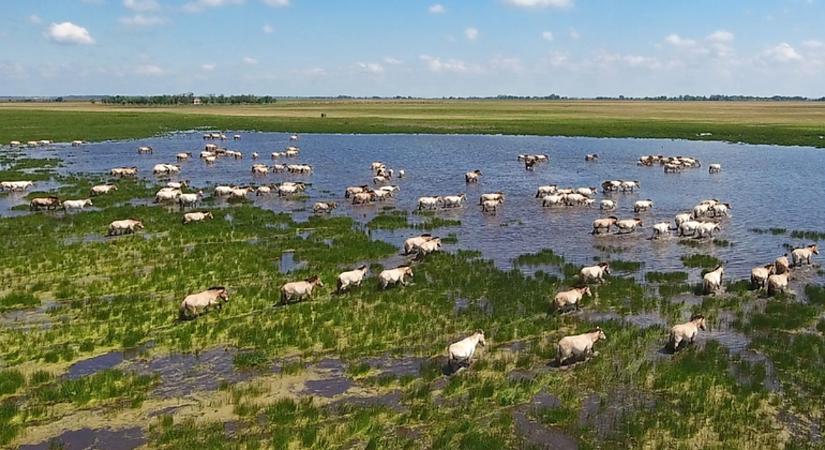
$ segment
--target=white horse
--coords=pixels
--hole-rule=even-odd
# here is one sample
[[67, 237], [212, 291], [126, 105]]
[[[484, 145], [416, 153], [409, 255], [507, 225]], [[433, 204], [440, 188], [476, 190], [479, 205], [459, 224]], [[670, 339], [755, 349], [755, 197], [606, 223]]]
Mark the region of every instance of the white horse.
[[210, 308], [215, 307], [222, 309], [222, 304], [228, 301], [228, 294], [226, 288], [221, 286], [215, 286], [196, 294], [188, 295], [182, 302], [180, 306], [180, 319], [190, 319], [196, 317]]
[[562, 366], [571, 356], [577, 358], [585, 357], [585, 359], [593, 354], [593, 345], [600, 340], [606, 340], [606, 334], [598, 327], [589, 332], [577, 335], [567, 336], [561, 339], [557, 345], [557, 362], [558, 366]]
[[292, 299], [296, 298], [300, 300], [311, 297], [313, 289], [317, 286], [323, 287], [324, 285], [320, 278], [316, 275], [303, 281], [291, 282], [284, 284], [281, 288], [281, 305], [289, 303]]
[[464, 364], [469, 365], [478, 345], [485, 346], [486, 344], [484, 332], [480, 330], [474, 333], [470, 336], [450, 345], [448, 348], [448, 364], [451, 369], [456, 365], [460, 368]]
[[671, 328], [669, 338], [668, 344], [673, 351], [678, 350], [682, 342], [693, 343], [699, 330], [706, 330], [706, 324], [704, 316], [700, 315], [695, 315], [686, 323], [676, 325]]

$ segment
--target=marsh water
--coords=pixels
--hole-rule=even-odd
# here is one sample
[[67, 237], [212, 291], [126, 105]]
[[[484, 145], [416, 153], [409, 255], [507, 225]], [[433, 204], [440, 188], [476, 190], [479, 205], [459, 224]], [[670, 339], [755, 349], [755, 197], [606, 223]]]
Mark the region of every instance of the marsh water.
[[[192, 151], [195, 157], [183, 163], [180, 178], [205, 191], [216, 184], [261, 185], [289, 180], [310, 182], [308, 201], [249, 196], [259, 207], [292, 213], [296, 221], [308, 217], [313, 201], [332, 200], [342, 206], [333, 212], [366, 222], [388, 205], [413, 212], [418, 196], [468, 193], [465, 208], [437, 211], [438, 217], [460, 220], [461, 226], [436, 230], [435, 234], [457, 233], [459, 240], [447, 248], [475, 249], [504, 269], [510, 269], [514, 257], [548, 247], [575, 264], [588, 264], [597, 256], [644, 262], [644, 271], [684, 270], [679, 256], [694, 253], [710, 254], [724, 261], [730, 277], [747, 277], [752, 267], [772, 261], [791, 247], [811, 243], [791, 236], [753, 233], [752, 228], [823, 231], [825, 219], [823, 204], [825, 152], [813, 148], [765, 146], [661, 139], [609, 139], [521, 136], [436, 135], [356, 135], [314, 134], [300, 135], [300, 141], [289, 143], [287, 134], [246, 132], [240, 140], [217, 142], [220, 146], [244, 152], [245, 159], [222, 158], [215, 165], [206, 165], [197, 156], [205, 143], [200, 133], [192, 132], [132, 141], [103, 142], [79, 147], [57, 146], [29, 151], [31, 157], [58, 157], [64, 160], [63, 173], [106, 173], [114, 166], [138, 166], [141, 176], [152, 178], [152, 166], [158, 163], [174, 163], [177, 152]], [[561, 187], [597, 187], [606, 179], [639, 180], [642, 189], [635, 193], [599, 194], [597, 199], [611, 198], [619, 207], [611, 213], [621, 218], [642, 217], [646, 226], [630, 236], [591, 236], [591, 223], [595, 218], [607, 215], [596, 208], [543, 208], [534, 193], [539, 185], [556, 184]], [[706, 243], [693, 247], [680, 245], [677, 238], [650, 240], [652, 223], [672, 220], [677, 213], [689, 211], [697, 202], [713, 197], [732, 204], [732, 217], [724, 220], [718, 237], [734, 244], [728, 248]], [[346, 186], [372, 183], [369, 164], [380, 160], [397, 171], [403, 169], [407, 176], [391, 181], [401, 188], [394, 199], [369, 206], [352, 206], [342, 196]], [[677, 174], [664, 174], [662, 168], [636, 166], [637, 157], [647, 154], [682, 155], [698, 158], [704, 166]], [[251, 152], [259, 152], [263, 164], [308, 162], [315, 169], [312, 175], [271, 174], [264, 177], [251, 175]], [[496, 215], [482, 214], [477, 204], [480, 193], [503, 191], [507, 201]], [[550, 162], [527, 172], [517, 158], [519, 153], [541, 153], [550, 155]], [[371, 236], [399, 245], [413, 230], [374, 231]], [[270, 153], [294, 144], [301, 148], [300, 157], [271, 160]], [[640, 199], [653, 199], [655, 206], [651, 212], [634, 215], [633, 203]], [[478, 168], [484, 173], [479, 184], [465, 185], [463, 173]], [[7, 215], [19, 193], [4, 198], [2, 215]], [[722, 173], [710, 175], [706, 169], [709, 163], [722, 164]], [[154, 154], [137, 155], [137, 146], [152, 145]], [[588, 152], [600, 154], [598, 162], [584, 162]]]

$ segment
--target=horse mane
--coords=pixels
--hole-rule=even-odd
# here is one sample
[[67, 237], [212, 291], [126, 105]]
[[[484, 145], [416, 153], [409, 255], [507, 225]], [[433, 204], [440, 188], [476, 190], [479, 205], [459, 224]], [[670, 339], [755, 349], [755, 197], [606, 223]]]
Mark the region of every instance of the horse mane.
[[367, 268], [368, 266], [366, 264], [362, 264], [362, 265], [358, 267], [358, 270], [363, 270]]
[[600, 332], [603, 330], [598, 326], [587, 332], [590, 333]]
[[705, 319], [705, 316], [701, 314], [696, 314], [692, 316], [691, 316], [690, 320], [693, 321], [701, 319]]
[[208, 287], [207, 291], [222, 291], [227, 289], [223, 286], [213, 286], [209, 288]]
[[406, 264], [402, 265], [399, 265], [397, 268], [397, 269], [410, 268], [410, 265]]
[[305, 279], [306, 282], [311, 283], [312, 283], [318, 280], [319, 278], [319, 276], [318, 275], [314, 275]]

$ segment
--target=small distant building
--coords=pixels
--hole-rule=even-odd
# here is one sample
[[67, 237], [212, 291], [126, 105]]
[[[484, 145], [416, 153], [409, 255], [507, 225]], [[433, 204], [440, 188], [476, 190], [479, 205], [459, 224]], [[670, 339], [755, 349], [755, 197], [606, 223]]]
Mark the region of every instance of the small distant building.
[[192, 103], [194, 105], [200, 105], [202, 104], [202, 100], [198, 97], [194, 97]]

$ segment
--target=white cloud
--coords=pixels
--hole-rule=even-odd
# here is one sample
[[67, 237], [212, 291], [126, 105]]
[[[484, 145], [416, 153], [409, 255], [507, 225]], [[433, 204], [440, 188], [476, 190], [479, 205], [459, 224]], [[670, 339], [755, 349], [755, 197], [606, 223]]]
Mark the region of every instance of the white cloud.
[[551, 67], [556, 68], [567, 68], [570, 64], [570, 60], [567, 54], [559, 52], [553, 52], [548, 55], [547, 61]]
[[293, 72], [294, 74], [302, 76], [320, 77], [328, 74], [324, 68], [316, 67], [311, 68], [307, 68], [295, 70]]
[[581, 36], [579, 32], [578, 33], [576, 29], [571, 28], [568, 34], [571, 39], [576, 40], [580, 39]]
[[541, 33], [541, 37], [546, 41], [553, 41], [554, 39], [553, 33], [550, 31], [545, 31]]
[[473, 41], [477, 39], [479, 35], [479, 30], [473, 27], [469, 27], [465, 29], [464, 33], [467, 39]]
[[139, 14], [135, 14], [134, 16], [124, 17], [119, 18], [118, 21], [122, 24], [131, 27], [135, 28], [144, 27], [150, 27], [160, 25], [166, 23], [166, 19], [162, 17], [158, 16], [154, 16]]
[[817, 40], [807, 40], [802, 43], [803, 46], [808, 48], [815, 49], [825, 48], [825, 42]]
[[728, 31], [724, 30], [717, 30], [706, 37], [707, 40], [712, 42], [719, 43], [731, 43], [734, 39], [734, 34]]
[[74, 24], [70, 22], [64, 22], [60, 23], [51, 23], [47, 32], [47, 37], [54, 42], [62, 44], [72, 44], [89, 45], [95, 42], [86, 28]]
[[392, 57], [386, 57], [384, 58], [383, 59], [384, 63], [391, 65], [399, 65], [404, 63], [400, 60]]
[[27, 19], [29, 23], [34, 24], [39, 24], [43, 21], [42, 20], [38, 15], [34, 14], [31, 14]]
[[429, 13], [434, 14], [442, 14], [446, 12], [446, 8], [441, 4], [432, 4], [428, 9]]
[[490, 60], [489, 66], [492, 70], [500, 72], [505, 72], [520, 73], [524, 70], [522, 63], [520, 59], [516, 57], [511, 57], [497, 56]]
[[183, 4], [183, 10], [187, 12], [194, 13], [200, 12], [206, 9], [232, 5], [238, 5], [243, 4], [245, 0], [196, 0]]
[[573, 0], [503, 0], [508, 4], [518, 7], [531, 8], [545, 8], [549, 7], [556, 8], [568, 8], [573, 6]]
[[123, 0], [123, 4], [125, 8], [129, 9], [136, 12], [146, 12], [158, 10], [160, 6], [156, 0]]
[[691, 47], [696, 45], [696, 41], [691, 39], [683, 38], [677, 34], [673, 33], [665, 37], [665, 42], [676, 47]]
[[427, 55], [420, 55], [419, 57], [426, 65], [431, 72], [439, 73], [443, 72], [458, 73], [463, 73], [480, 72], [481, 70], [476, 66], [471, 66], [461, 60], [451, 59], [442, 61], [440, 58]]
[[384, 68], [381, 64], [373, 62], [371, 63], [366, 63], [360, 62], [356, 64], [364, 71], [374, 74], [380, 74], [384, 72]]
[[206, 63], [201, 65], [201, 69], [204, 71], [210, 72], [216, 69], [216, 65], [212, 63]]
[[254, 65], [258, 64], [258, 60], [254, 58], [247, 56], [246, 56], [242, 58], [242, 62], [245, 64], [250, 65]]
[[166, 72], [162, 68], [156, 65], [152, 64], [146, 64], [144, 65], [140, 65], [135, 68], [135, 73], [142, 76], [159, 76], [164, 74]]
[[802, 56], [789, 44], [784, 42], [764, 51], [765, 55], [774, 60], [780, 62], [784, 62], [799, 61], [803, 59]]
[[269, 6], [274, 7], [285, 7], [289, 6], [289, 0], [262, 0], [263, 3]]
[[274, 27], [268, 24], [265, 24], [262, 28], [262, 32], [266, 34], [270, 34], [274, 32]]

